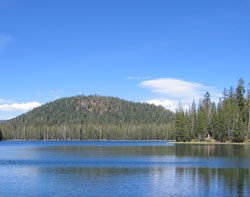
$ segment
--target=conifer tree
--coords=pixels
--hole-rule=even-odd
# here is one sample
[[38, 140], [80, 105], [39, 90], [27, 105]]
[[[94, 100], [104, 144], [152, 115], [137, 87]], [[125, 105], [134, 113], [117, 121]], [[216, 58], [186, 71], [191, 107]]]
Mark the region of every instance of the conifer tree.
[[203, 102], [204, 108], [204, 114], [205, 112], [204, 117], [205, 115], [204, 120], [205, 127], [204, 130], [204, 137], [211, 134], [210, 128], [211, 120], [211, 100], [209, 92], [206, 92], [204, 96]]
[[227, 134], [229, 138], [231, 138], [235, 129], [236, 125], [236, 117], [239, 110], [238, 111], [238, 107], [234, 90], [232, 86], [231, 86], [229, 90], [229, 94], [227, 99], [225, 101], [225, 108], [227, 119]]
[[210, 133], [209, 133], [212, 137], [214, 134], [214, 133], [218, 132], [219, 129], [218, 126], [219, 121], [218, 123], [218, 118], [216, 106], [215, 102], [212, 103], [211, 112], [211, 118], [210, 129], [209, 127]]
[[175, 137], [176, 141], [186, 141], [185, 134], [185, 114], [182, 106], [180, 102], [179, 105], [179, 106], [176, 112], [175, 123], [175, 131], [176, 129], [175, 134], [176, 132]]
[[242, 142], [244, 141], [245, 125], [244, 123], [246, 119], [245, 114], [246, 108], [244, 94], [245, 92], [244, 81], [241, 77], [241, 79], [239, 79], [238, 85], [236, 91], [236, 99], [238, 106], [238, 112], [236, 116], [236, 126], [233, 132], [233, 134], [232, 141], [237, 142]]
[[225, 142], [227, 138], [227, 134], [225, 133], [227, 133], [226, 124], [225, 111], [223, 105], [222, 99], [221, 98], [218, 104], [217, 110], [218, 116], [218, 123], [216, 133], [214, 133], [214, 137], [217, 141], [224, 142]]
[[191, 109], [191, 115], [190, 113], [191, 119], [191, 132], [192, 136], [197, 138], [198, 134], [197, 133], [197, 113], [195, 101], [193, 101]]
[[241, 113], [244, 113], [245, 105], [244, 93], [245, 93], [244, 81], [241, 77], [238, 82], [238, 85], [236, 91], [236, 97], [240, 113], [242, 114], [240, 115], [244, 115]]
[[199, 103], [197, 115], [197, 128], [198, 140], [204, 140], [205, 126], [205, 110], [201, 100]]

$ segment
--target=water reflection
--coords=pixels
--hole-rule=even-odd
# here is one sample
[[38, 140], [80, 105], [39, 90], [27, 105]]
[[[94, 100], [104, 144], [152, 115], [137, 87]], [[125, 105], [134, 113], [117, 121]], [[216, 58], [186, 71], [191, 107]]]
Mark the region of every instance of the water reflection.
[[16, 169], [13, 168], [5, 169], [0, 168], [1, 172], [0, 187], [0, 196], [77, 196], [152, 196], [203, 196], [248, 196], [249, 192], [249, 177], [250, 173], [249, 169], [218, 169], [196, 168], [154, 167], [148, 168], [72, 168], [45, 168], [23, 167]]
[[246, 157], [250, 157], [250, 147], [246, 145], [245, 146], [243, 145], [177, 145], [176, 147], [175, 145], [175, 150], [176, 156], [183, 157], [191, 156], [192, 157], [236, 157], [241, 158]]
[[201, 196], [246, 196], [250, 193], [249, 184], [250, 184], [249, 180], [250, 170], [248, 169], [219, 169], [209, 168], [211, 169], [203, 168], [176, 168], [176, 176], [179, 182], [186, 182], [188, 177], [192, 183], [194, 187], [193, 189], [200, 193]]
[[155, 146], [132, 144], [128, 146], [100, 146], [97, 141], [97, 146], [93, 146], [93, 142], [90, 146], [75, 144], [66, 144], [58, 142], [48, 143], [43, 145], [30, 142], [30, 144], [8, 146], [0, 145], [0, 196], [112, 196], [149, 196], [151, 197], [158, 196], [247, 196], [250, 192], [250, 171], [249, 167], [250, 161], [250, 146], [194, 145], [185, 145], [169, 146], [167, 145]]

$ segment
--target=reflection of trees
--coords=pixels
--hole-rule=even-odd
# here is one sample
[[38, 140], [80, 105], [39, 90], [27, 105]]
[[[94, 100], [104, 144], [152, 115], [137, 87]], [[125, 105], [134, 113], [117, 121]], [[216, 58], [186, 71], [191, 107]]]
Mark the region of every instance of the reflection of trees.
[[86, 157], [87, 156], [91, 157], [102, 156], [174, 156], [175, 154], [175, 147], [173, 146], [53, 146], [55, 147], [38, 148], [35, 150], [43, 151], [54, 154], [58, 152], [63, 155], [66, 156], [68, 155], [72, 157], [73, 156], [82, 156]]
[[181, 179], [186, 179], [191, 177], [192, 184], [200, 189], [200, 191], [207, 191], [206, 196], [212, 196], [220, 194], [224, 194], [224, 196], [247, 196], [250, 192], [250, 182], [249, 178], [250, 174], [250, 169], [234, 168], [229, 169], [227, 168], [222, 168], [218, 169], [212, 168], [176, 168], [176, 176], [179, 182], [183, 180]]
[[97, 168], [75, 167], [72, 167], [68, 168], [50, 168], [46, 169], [47, 172], [51, 174], [63, 174], [80, 175], [78, 176], [84, 178], [87, 176], [95, 177], [96, 178], [100, 177], [115, 176], [133, 175], [138, 174], [151, 174], [149, 173], [156, 174], [160, 174], [166, 169], [162, 168], [156, 168], [158, 167], [152, 168], [104, 168]]
[[176, 156], [183, 157], [191, 156], [194, 157], [250, 157], [250, 155], [249, 146], [239, 145], [176, 145]]
[[[248, 196], [250, 189], [249, 181], [250, 169], [226, 169], [204, 168], [160, 168], [154, 167], [156, 168], [55, 168], [57, 169], [50, 168], [45, 170], [50, 174], [50, 178], [53, 177], [56, 179], [59, 177], [65, 176], [66, 180], [70, 176], [74, 182], [82, 186], [88, 186], [95, 183], [95, 187], [103, 188], [108, 184], [119, 187], [123, 187], [123, 181], [130, 181], [138, 186], [145, 189], [142, 184], [146, 184], [155, 187], [165, 194], [181, 194], [185, 196], [210, 196]], [[134, 182], [138, 177], [141, 182]], [[168, 190], [163, 186], [168, 186]], [[180, 193], [180, 189], [185, 193]], [[179, 189], [176, 188], [177, 185]]]

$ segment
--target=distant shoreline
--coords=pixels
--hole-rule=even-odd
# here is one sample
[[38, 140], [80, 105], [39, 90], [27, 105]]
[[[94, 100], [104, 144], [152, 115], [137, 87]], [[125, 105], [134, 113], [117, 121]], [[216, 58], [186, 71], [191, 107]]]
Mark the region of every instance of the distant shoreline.
[[179, 144], [179, 145], [183, 144], [196, 145], [250, 145], [250, 141], [240, 142], [209, 142], [203, 141], [205, 142], [199, 141], [191, 141], [187, 142], [172, 142], [175, 144]]
[[93, 141], [98, 142], [96, 141], [103, 142], [117, 142], [126, 141], [124, 142], [128, 141], [141, 142], [139, 141], [144, 142], [156, 142], [154, 141], [163, 142], [167, 142], [176, 143], [176, 141], [174, 140], [73, 140], [75, 139], [71, 140], [19, 140], [15, 139], [17, 140], [2, 140], [2, 142], [29, 142], [33, 141], [42, 142], [95, 142]]
[[240, 142], [222, 142], [210, 141], [212, 142], [204, 141], [196, 141], [182, 142], [178, 142], [174, 140], [3, 140], [0, 142], [163, 142], [170, 143], [178, 145], [250, 145], [250, 141]]

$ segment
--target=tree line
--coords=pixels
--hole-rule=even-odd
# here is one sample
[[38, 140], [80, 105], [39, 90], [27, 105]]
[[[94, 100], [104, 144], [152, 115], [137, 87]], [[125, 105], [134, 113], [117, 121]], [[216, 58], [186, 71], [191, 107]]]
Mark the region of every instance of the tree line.
[[209, 92], [206, 92], [204, 96], [197, 105], [194, 101], [188, 110], [184, 110], [181, 103], [175, 113], [165, 109], [164, 107], [141, 103], [127, 101], [117, 98], [94, 95], [90, 96], [79, 96], [67, 98], [63, 98], [46, 104], [18, 117], [4, 122], [0, 124], [0, 140], [161, 140], [176, 139], [176, 141], [188, 141], [195, 140], [202, 141], [208, 138], [223, 142], [227, 141], [236, 142], [242, 142], [250, 137], [250, 85], [247, 92], [243, 79], [239, 79], [237, 87], [234, 89], [232, 86], [228, 89], [224, 89], [222, 96], [217, 103], [211, 100]]
[[239, 79], [237, 87], [234, 89], [232, 86], [228, 89], [224, 89], [222, 98], [220, 98], [217, 104], [211, 100], [209, 92], [206, 92], [203, 99], [201, 99], [197, 105], [193, 101], [192, 107], [188, 110], [184, 110], [180, 103], [180, 105], [176, 112], [175, 121], [175, 137], [176, 141], [184, 141], [197, 140], [201, 141], [207, 138], [212, 138], [217, 141], [223, 142], [227, 141], [236, 142], [242, 142], [249, 138], [250, 138], [250, 84], [246, 93], [246, 91], [243, 78]]

